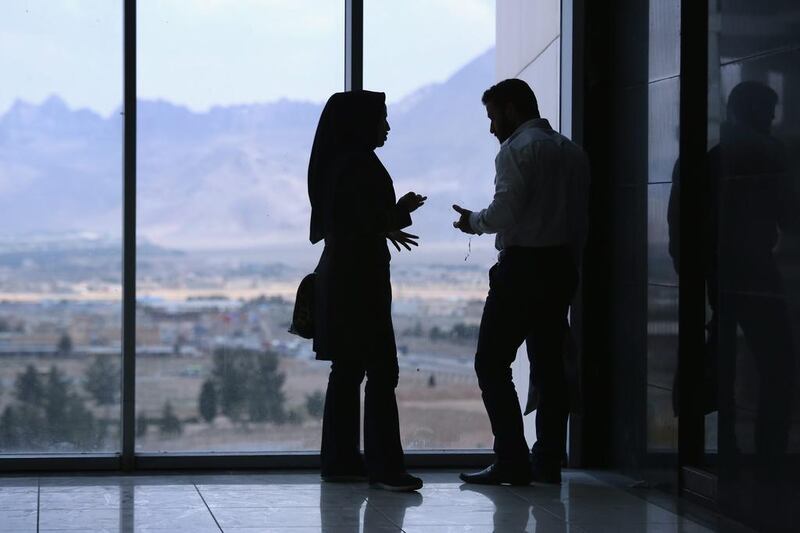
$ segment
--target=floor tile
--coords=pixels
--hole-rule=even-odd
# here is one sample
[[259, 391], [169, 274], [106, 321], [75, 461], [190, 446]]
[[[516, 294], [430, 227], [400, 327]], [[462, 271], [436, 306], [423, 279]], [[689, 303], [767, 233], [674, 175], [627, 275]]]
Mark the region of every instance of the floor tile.
[[278, 508], [285, 507], [296, 508], [300, 507], [317, 508], [327, 505], [346, 506], [360, 505], [366, 499], [365, 495], [349, 490], [296, 486], [298, 487], [256, 485], [249, 487], [238, 485], [231, 487], [219, 485], [203, 485], [198, 487], [203, 498], [212, 510], [219, 508]]
[[564, 529], [565, 523], [546, 513], [539, 515], [534, 515], [529, 506], [522, 505], [517, 507], [511, 507], [492, 510], [477, 510], [460, 506], [446, 507], [425, 507], [411, 508], [406, 510], [402, 526], [404, 530], [425, 526], [437, 529], [442, 526], [454, 527], [459, 526], [492, 526], [498, 531], [525, 531], [529, 529], [534, 530], [539, 527], [554, 529]]
[[52, 510], [44, 508], [40, 510], [39, 522], [41, 530], [70, 530], [85, 531], [101, 529], [112, 529], [125, 530], [132, 526], [135, 530], [143, 529], [181, 531], [189, 531], [218, 530], [213, 518], [206, 508], [188, 509], [143, 509], [139, 510], [127, 508], [117, 509]]
[[[349, 511], [340, 509], [324, 512], [319, 509], [309, 508], [294, 509], [287, 507], [279, 508], [222, 508], [213, 510], [214, 516], [225, 532], [230, 528], [263, 528], [314, 527], [326, 530], [331, 527], [356, 526], [363, 520], [360, 509]], [[370, 521], [377, 526], [384, 527], [393, 525], [382, 515], [377, 513], [370, 516]]]
[[20, 487], [0, 486], [0, 510], [28, 510], [37, 508], [38, 500], [38, 487]]
[[0, 531], [36, 531], [37, 523], [37, 512], [35, 508], [24, 510], [0, 510]]

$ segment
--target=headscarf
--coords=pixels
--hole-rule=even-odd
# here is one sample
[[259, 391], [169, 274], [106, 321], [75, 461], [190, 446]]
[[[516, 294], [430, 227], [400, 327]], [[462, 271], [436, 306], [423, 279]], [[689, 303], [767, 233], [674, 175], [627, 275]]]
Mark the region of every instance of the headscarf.
[[385, 94], [380, 92], [364, 91], [337, 92], [329, 98], [322, 112], [315, 135], [310, 158], [308, 173], [308, 189], [311, 206], [310, 240], [313, 244], [324, 238], [327, 225], [332, 219], [332, 200], [338, 175], [341, 171], [347, 154], [364, 151], [373, 151], [377, 144], [378, 126], [385, 115]]

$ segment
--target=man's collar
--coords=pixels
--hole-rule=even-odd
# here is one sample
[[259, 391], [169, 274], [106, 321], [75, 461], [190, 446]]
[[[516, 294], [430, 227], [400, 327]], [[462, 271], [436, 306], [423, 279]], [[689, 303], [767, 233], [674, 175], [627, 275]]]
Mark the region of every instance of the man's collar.
[[526, 121], [519, 125], [515, 130], [503, 144], [504, 145], [508, 143], [512, 140], [522, 131], [529, 128], [535, 128], [552, 131], [552, 128], [548, 120], [543, 118], [535, 118]]

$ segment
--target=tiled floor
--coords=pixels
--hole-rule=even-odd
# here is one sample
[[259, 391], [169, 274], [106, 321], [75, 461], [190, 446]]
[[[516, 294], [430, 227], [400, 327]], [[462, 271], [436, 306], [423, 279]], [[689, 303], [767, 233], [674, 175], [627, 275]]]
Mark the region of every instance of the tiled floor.
[[327, 533], [388, 532], [548, 532], [641, 531], [698, 533], [722, 529], [704, 527], [684, 516], [629, 493], [584, 472], [570, 472], [560, 487], [544, 485], [525, 487], [475, 487], [461, 484], [455, 472], [422, 472], [425, 486], [419, 493], [399, 494], [370, 489], [364, 484], [323, 484], [316, 473], [268, 473], [264, 474], [121, 476], [0, 477], [0, 532], [65, 531], [96, 532], [158, 531], [162, 532], [323, 532]]

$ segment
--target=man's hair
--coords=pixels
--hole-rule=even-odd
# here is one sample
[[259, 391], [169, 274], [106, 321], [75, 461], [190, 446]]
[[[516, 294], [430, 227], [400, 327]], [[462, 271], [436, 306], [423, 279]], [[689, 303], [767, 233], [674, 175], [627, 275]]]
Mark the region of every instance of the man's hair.
[[485, 105], [490, 102], [500, 106], [504, 106], [509, 103], [513, 105], [519, 113], [525, 117], [540, 118], [537, 100], [534, 93], [528, 84], [522, 80], [513, 78], [504, 80], [491, 87], [483, 93], [482, 102]]

